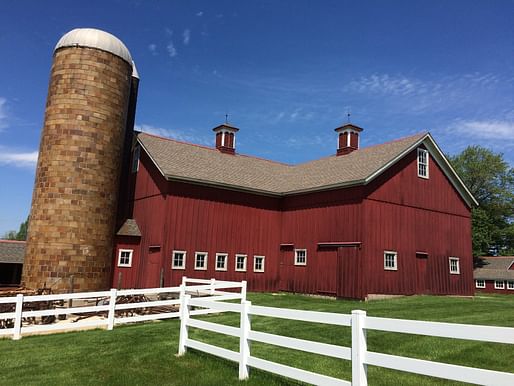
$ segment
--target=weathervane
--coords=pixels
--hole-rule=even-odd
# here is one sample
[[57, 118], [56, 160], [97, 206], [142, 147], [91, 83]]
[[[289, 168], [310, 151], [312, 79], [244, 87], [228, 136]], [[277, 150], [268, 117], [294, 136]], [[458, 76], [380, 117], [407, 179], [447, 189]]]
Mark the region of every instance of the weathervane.
[[230, 115], [226, 114], [225, 115], [225, 124], [228, 124], [228, 116]]

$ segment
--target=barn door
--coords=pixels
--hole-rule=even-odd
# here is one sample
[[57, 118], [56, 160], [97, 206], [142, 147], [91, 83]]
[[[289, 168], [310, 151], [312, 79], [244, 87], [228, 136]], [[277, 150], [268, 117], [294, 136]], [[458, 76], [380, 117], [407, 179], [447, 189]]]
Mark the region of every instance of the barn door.
[[418, 294], [425, 294], [428, 292], [427, 283], [427, 267], [428, 255], [424, 254], [416, 253], [416, 289]]
[[337, 295], [338, 297], [347, 298], [362, 298], [364, 295], [364, 290], [361, 278], [361, 256], [360, 249], [356, 247], [339, 247], [338, 252], [339, 266], [337, 283], [338, 281]]
[[280, 254], [279, 279], [279, 291], [288, 291], [292, 292], [294, 289], [293, 272], [292, 265], [293, 267], [294, 251], [293, 248], [281, 249]]
[[317, 288], [318, 293], [336, 296], [337, 294], [337, 284], [339, 272], [338, 255], [337, 247], [332, 249], [321, 249], [317, 251], [318, 263]]
[[162, 259], [161, 258], [161, 247], [150, 247], [148, 253], [146, 261], [144, 265], [143, 288], [152, 288], [159, 287], [160, 275]]

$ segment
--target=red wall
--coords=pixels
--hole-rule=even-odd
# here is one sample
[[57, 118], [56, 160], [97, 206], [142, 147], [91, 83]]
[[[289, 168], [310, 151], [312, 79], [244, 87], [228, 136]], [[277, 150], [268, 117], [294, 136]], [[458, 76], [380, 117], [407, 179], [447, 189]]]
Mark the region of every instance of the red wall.
[[475, 288], [475, 292], [480, 293], [491, 293], [504, 294], [506, 295], [510, 294], [514, 295], [514, 290], [510, 289], [507, 288], [507, 282], [508, 281], [504, 280], [505, 284], [505, 288], [503, 289], [495, 289], [494, 286], [494, 280], [486, 280], [485, 283], [486, 287], [484, 288]]
[[[306, 293], [332, 294], [341, 297], [362, 298], [371, 293], [402, 294], [424, 293], [469, 295], [473, 293], [470, 211], [431, 157], [430, 162], [430, 180], [417, 177], [416, 150], [369, 185], [344, 189], [277, 198], [232, 191], [180, 182], [167, 182], [143, 151], [136, 183], [133, 215], [141, 230], [140, 249], [131, 269], [116, 268], [112, 283], [117, 284], [117, 272], [129, 270], [122, 286], [131, 287], [157, 287], [162, 273], [165, 285], [179, 285], [182, 276], [228, 280], [247, 280], [251, 290], [262, 291], [282, 290]], [[384, 271], [383, 250], [398, 251], [398, 271]], [[186, 250], [186, 270], [171, 270], [172, 250]], [[208, 252], [208, 270], [194, 270], [194, 251]], [[229, 253], [227, 273], [214, 270], [216, 252]], [[307, 249], [307, 266], [294, 266], [294, 248]], [[235, 272], [235, 253], [247, 254], [247, 272]], [[253, 273], [253, 255], [265, 255], [265, 273]], [[318, 247], [319, 242], [362, 242], [360, 247]], [[449, 275], [449, 256], [459, 257], [461, 275]], [[426, 252], [428, 257], [417, 256], [415, 252]], [[117, 248], [123, 248], [127, 241], [120, 241]], [[280, 248], [280, 244], [292, 244], [292, 246]]]

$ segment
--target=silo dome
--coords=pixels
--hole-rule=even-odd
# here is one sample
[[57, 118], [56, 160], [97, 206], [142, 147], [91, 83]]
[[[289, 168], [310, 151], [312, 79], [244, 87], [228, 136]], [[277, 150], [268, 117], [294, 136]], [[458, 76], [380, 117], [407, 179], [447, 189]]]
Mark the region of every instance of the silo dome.
[[101, 30], [90, 28], [78, 28], [72, 30], [61, 37], [54, 50], [64, 47], [83, 47], [94, 48], [109, 52], [121, 58], [127, 62], [132, 66], [133, 62], [129, 51], [122, 41], [115, 36], [111, 34]]

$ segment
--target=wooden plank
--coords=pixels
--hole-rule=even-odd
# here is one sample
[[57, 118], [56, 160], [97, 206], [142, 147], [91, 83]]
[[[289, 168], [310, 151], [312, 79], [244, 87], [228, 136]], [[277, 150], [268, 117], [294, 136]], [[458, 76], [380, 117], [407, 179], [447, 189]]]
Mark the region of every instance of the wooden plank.
[[80, 299], [106, 297], [110, 296], [110, 291], [99, 291], [95, 292], [86, 292], [76, 293], [60, 294], [40, 295], [28, 296], [24, 296], [24, 302], [47, 301], [61, 300]]
[[170, 299], [172, 300], [151, 301], [135, 303], [117, 304], [116, 303], [115, 310], [133, 309], [147, 307], [152, 307], [163, 306], [176, 305], [180, 304], [180, 299]]
[[21, 330], [22, 334], [25, 333], [40, 332], [45, 331], [68, 330], [74, 330], [83, 328], [88, 327], [98, 327], [107, 326], [107, 320], [96, 320], [94, 321], [82, 321], [71, 323], [60, 323], [48, 325], [36, 325], [24, 327], [23, 326]]
[[192, 306], [197, 306], [211, 309], [220, 311], [237, 312], [241, 312], [241, 305], [239, 304], [216, 302], [208, 300], [204, 300], [200, 298], [195, 298], [190, 300], [189, 304]]
[[240, 337], [240, 328], [214, 323], [204, 321], [195, 319], [189, 319], [187, 325], [191, 327], [197, 328], [222, 334], [231, 336]]
[[270, 307], [256, 306], [252, 305], [249, 312], [253, 315], [266, 316], [278, 318], [295, 320], [319, 323], [343, 326], [351, 326], [351, 316], [346, 314], [342, 314], [323, 312], [288, 309]]
[[384, 367], [396, 370], [451, 380], [476, 384], [502, 386], [510, 386], [514, 384], [514, 374], [489, 370], [429, 361], [373, 352], [367, 352], [365, 362], [370, 365]]
[[152, 314], [146, 315], [142, 315], [128, 317], [116, 318], [115, 317], [114, 324], [120, 324], [138, 322], [157, 320], [176, 318], [180, 316], [180, 312], [172, 312], [168, 313]]
[[82, 313], [97, 312], [108, 311], [110, 305], [104, 305], [100, 306], [89, 306], [83, 307], [61, 308], [32, 311], [23, 311], [22, 316], [25, 317], [35, 317], [48, 316], [52, 315], [54, 316], [68, 314], [75, 314]]
[[384, 331], [431, 336], [479, 341], [501, 343], [514, 344], [514, 328], [506, 327], [471, 325], [451, 323], [432, 322], [372, 317], [367, 317], [366, 320], [365, 328]]
[[250, 331], [249, 336], [250, 340], [274, 345], [293, 349], [336, 358], [348, 360], [351, 360], [351, 348], [312, 341], [289, 337], [272, 334], [256, 331]]
[[186, 346], [200, 351], [226, 359], [236, 362], [240, 361], [239, 360], [239, 353], [234, 351], [218, 347], [198, 341], [190, 339], [186, 339]]
[[323, 375], [318, 374], [308, 371], [272, 362], [262, 359], [250, 356], [248, 360], [248, 364], [253, 367], [289, 378], [315, 385], [326, 386], [351, 386], [351, 382]]

